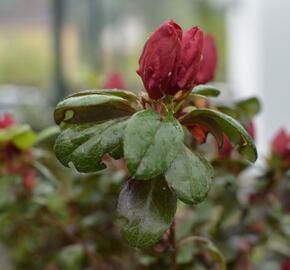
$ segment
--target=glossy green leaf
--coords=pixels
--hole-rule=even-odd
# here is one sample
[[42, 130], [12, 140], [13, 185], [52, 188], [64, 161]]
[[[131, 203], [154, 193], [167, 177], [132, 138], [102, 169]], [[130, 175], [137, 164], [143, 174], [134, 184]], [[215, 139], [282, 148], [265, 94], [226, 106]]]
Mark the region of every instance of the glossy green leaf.
[[174, 219], [177, 201], [176, 200], [176, 196], [171, 192], [162, 176], [150, 180], [144, 181], [131, 180], [127, 181], [120, 194], [118, 205], [118, 210], [121, 217], [125, 222], [125, 223], [121, 231], [122, 236], [126, 239], [131, 246], [142, 248], [146, 248], [152, 246], [161, 238], [164, 233], [170, 226]]
[[112, 152], [117, 149], [118, 149], [123, 140], [124, 130], [127, 124], [127, 121], [120, 121], [113, 120], [100, 124], [90, 124], [72, 125], [66, 128], [58, 137], [55, 144], [55, 153], [60, 162], [64, 165], [68, 167], [70, 161], [73, 163], [76, 169], [80, 172], [92, 172], [104, 169], [106, 167], [102, 162], [102, 158], [104, 154]]
[[137, 113], [131, 118], [125, 131], [124, 144], [124, 154], [129, 172], [133, 178], [143, 180], [150, 179], [165, 172], [177, 155], [182, 146], [183, 136], [183, 130], [179, 123], [173, 116], [169, 115], [164, 119], [162, 121], [161, 116], [158, 112], [151, 110], [145, 110]]
[[69, 96], [70, 97], [74, 97], [88, 95], [96, 95], [94, 94], [103, 95], [110, 95], [120, 97], [127, 100], [131, 102], [136, 102], [138, 99], [138, 97], [132, 92], [126, 90], [112, 89], [89, 89], [91, 90], [86, 90], [75, 93]]
[[69, 123], [82, 123], [99, 122], [132, 115], [135, 111], [135, 109], [131, 107], [130, 103], [126, 99], [116, 96], [111, 95], [91, 94], [82, 95], [69, 97], [60, 102], [57, 106], [54, 113], [54, 118], [56, 123], [59, 124], [63, 121]]
[[211, 119], [215, 121], [227, 136], [233, 145], [244, 157], [253, 162], [257, 159], [257, 153], [255, 145], [250, 136], [247, 132], [236, 120], [229, 116], [220, 112], [203, 108], [205, 109], [197, 109], [184, 116], [181, 120], [181, 124], [188, 125], [192, 122], [196, 121], [197, 118], [201, 118], [206, 117]]
[[35, 144], [36, 140], [36, 135], [31, 129], [29, 125], [21, 125], [19, 126], [14, 126], [4, 129], [0, 130], [0, 145], [5, 145], [10, 142], [14, 144], [17, 148], [21, 150], [25, 150], [30, 148]]
[[205, 159], [198, 155], [194, 153], [188, 148], [185, 146], [183, 146], [182, 151], [180, 151], [176, 158], [173, 162], [170, 167], [167, 171], [165, 175], [166, 180], [170, 188], [174, 190], [177, 195], [179, 199], [186, 203], [191, 204], [196, 204], [202, 202], [206, 197], [210, 189], [213, 177], [213, 170], [209, 162]]
[[252, 119], [256, 114], [258, 114], [261, 108], [261, 105], [258, 99], [259, 98], [253, 97], [251, 98], [250, 98], [240, 101], [236, 103], [237, 108], [243, 112], [247, 117], [248, 119]]
[[209, 85], [199, 85], [195, 87], [194, 87], [191, 92], [190, 95], [197, 95], [208, 96], [215, 97], [219, 96], [220, 92], [216, 87]]

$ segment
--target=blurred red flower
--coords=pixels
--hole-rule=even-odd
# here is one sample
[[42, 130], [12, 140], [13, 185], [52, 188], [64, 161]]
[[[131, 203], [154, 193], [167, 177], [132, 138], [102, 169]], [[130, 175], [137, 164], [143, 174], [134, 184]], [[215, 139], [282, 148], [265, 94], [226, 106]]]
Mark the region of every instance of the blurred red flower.
[[288, 258], [284, 263], [281, 268], [281, 270], [290, 270], [290, 258]]
[[120, 73], [115, 72], [110, 74], [109, 74], [105, 83], [103, 87], [105, 89], [123, 89], [125, 88], [125, 84], [123, 78]]
[[7, 128], [16, 124], [16, 121], [13, 116], [7, 113], [2, 116], [1, 115], [0, 113], [0, 129], [2, 129]]
[[[5, 143], [5, 145], [0, 146], [0, 175], [4, 175], [13, 174], [21, 176], [24, 187], [30, 192], [32, 192], [34, 187], [35, 181], [35, 170], [31, 169], [31, 165], [33, 157], [31, 149], [26, 150], [24, 151], [19, 149], [14, 145], [12, 141], [11, 142]], [[12, 115], [8, 114], [4, 114], [2, 117], [0, 114], [0, 129], [6, 129], [11, 127], [17, 125], [17, 123], [15, 119]]]
[[277, 132], [272, 141], [271, 146], [273, 152], [281, 156], [285, 161], [290, 162], [290, 133], [289, 135], [287, 134], [285, 129], [282, 128], [282, 129]]

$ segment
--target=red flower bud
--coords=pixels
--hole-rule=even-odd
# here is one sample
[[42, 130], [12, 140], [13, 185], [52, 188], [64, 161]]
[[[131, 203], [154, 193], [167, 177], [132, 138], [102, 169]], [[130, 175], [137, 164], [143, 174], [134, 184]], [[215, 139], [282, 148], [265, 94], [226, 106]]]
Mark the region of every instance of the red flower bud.
[[103, 87], [105, 89], [123, 89], [125, 88], [125, 84], [123, 79], [120, 73], [115, 72], [108, 75], [106, 82]]
[[4, 114], [3, 118], [0, 114], [0, 129], [3, 128], [7, 128], [16, 124], [16, 122], [13, 116], [7, 113], [8, 114]]
[[148, 94], [151, 99], [158, 99], [169, 92], [170, 87], [170, 83], [176, 60], [179, 57], [180, 53], [182, 34], [182, 30], [179, 25], [172, 21], [168, 22], [166, 21], [154, 32], [151, 35], [144, 46], [143, 51], [139, 60], [139, 68], [137, 71], [138, 75], [142, 78], [143, 83]]
[[281, 268], [281, 270], [290, 270], [290, 258], [288, 258], [284, 263]]
[[182, 38], [180, 59], [177, 60], [177, 64], [173, 74], [172, 83], [171, 82], [173, 92], [169, 93], [174, 95], [178, 90], [182, 89], [191, 90], [195, 83], [195, 79], [200, 67], [200, 60], [203, 47], [203, 32], [199, 27], [195, 26], [184, 33]]
[[204, 39], [203, 42], [203, 46], [202, 59], [200, 65], [200, 69], [196, 77], [196, 83], [199, 84], [204, 84], [214, 79], [216, 69], [217, 65], [217, 50], [213, 36], [211, 34], [207, 34]]
[[279, 155], [284, 159], [290, 162], [290, 135], [287, 135], [285, 129], [281, 129], [276, 135], [272, 141], [272, 151], [277, 154]]

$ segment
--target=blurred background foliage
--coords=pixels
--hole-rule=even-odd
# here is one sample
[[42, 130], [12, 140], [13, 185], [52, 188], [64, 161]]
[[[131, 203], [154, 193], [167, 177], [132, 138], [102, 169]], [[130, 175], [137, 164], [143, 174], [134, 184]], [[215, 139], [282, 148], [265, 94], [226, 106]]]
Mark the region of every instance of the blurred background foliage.
[[[224, 82], [226, 78], [225, 72], [226, 68], [225, 27], [223, 9], [218, 8], [204, 0], [158, 1], [149, 0], [145, 1], [141, 0], [134, 1], [124, 0], [117, 1], [107, 0], [88, 0], [82, 1], [72, 0], [44, 1], [30, 0], [24, 2], [20, 0], [0, 1], [0, 85], [12, 84], [21, 90], [23, 86], [35, 87], [33, 91], [39, 91], [47, 104], [52, 104], [61, 98], [66, 93], [73, 92], [79, 89], [95, 88], [101, 86], [107, 73], [114, 71], [122, 71], [128, 89], [142, 89], [141, 83], [135, 72], [138, 65], [138, 59], [147, 36], [161, 23], [165, 20], [174, 19], [186, 29], [194, 25], [198, 25], [206, 32], [212, 32], [216, 39], [219, 52], [219, 68], [216, 80]], [[6, 103], [1, 98], [0, 109], [1, 103]]]

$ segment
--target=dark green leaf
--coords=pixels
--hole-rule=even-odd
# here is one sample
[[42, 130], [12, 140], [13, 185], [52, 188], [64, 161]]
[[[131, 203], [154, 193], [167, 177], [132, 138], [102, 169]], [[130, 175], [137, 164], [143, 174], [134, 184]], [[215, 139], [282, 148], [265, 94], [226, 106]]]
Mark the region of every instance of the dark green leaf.
[[219, 96], [220, 92], [216, 87], [209, 85], [199, 85], [195, 87], [194, 87], [191, 92], [190, 95], [195, 95], [210, 96], [215, 97]]
[[183, 148], [179, 153], [167, 171], [165, 175], [166, 180], [170, 188], [174, 190], [177, 195], [179, 199], [186, 203], [191, 204], [196, 204], [202, 202], [205, 198], [210, 189], [211, 184], [213, 176], [213, 170], [211, 166], [207, 160], [201, 157], [194, 153], [188, 148], [184, 145]]
[[236, 103], [237, 108], [243, 112], [247, 117], [248, 119], [252, 119], [258, 112], [259, 114], [259, 112], [261, 108], [260, 102], [259, 102], [258, 98], [254, 97], [243, 100]]
[[57, 157], [64, 166], [68, 166], [69, 162], [73, 163], [76, 169], [80, 172], [94, 172], [105, 168], [105, 166], [102, 162], [103, 155], [117, 149], [121, 143], [122, 145], [124, 130], [127, 124], [127, 121], [122, 121], [112, 120], [101, 124], [91, 124], [71, 125], [64, 130], [56, 140], [55, 151]]
[[178, 153], [181, 148], [183, 139], [183, 130], [179, 123], [173, 116], [169, 115], [162, 121], [160, 114], [152, 110], [146, 110], [137, 113], [131, 118], [125, 131], [124, 144], [124, 154], [129, 172], [133, 178], [143, 180], [150, 179], [165, 172]]
[[220, 112], [203, 108], [205, 109], [197, 109], [184, 116], [181, 120], [181, 124], [188, 125], [193, 122], [198, 120], [195, 119], [206, 117], [211, 119], [215, 121], [227, 136], [233, 145], [244, 157], [253, 162], [257, 159], [257, 153], [255, 145], [250, 136], [247, 132], [236, 120], [229, 116]]
[[17, 148], [21, 150], [25, 150], [30, 148], [35, 144], [36, 140], [36, 135], [31, 129], [29, 125], [21, 125], [19, 126], [14, 126], [4, 129], [0, 130], [0, 145], [5, 145], [10, 142], [14, 144]]
[[138, 97], [132, 92], [124, 90], [114, 89], [89, 89], [91, 90], [86, 90], [75, 93], [69, 96], [70, 97], [74, 97], [88, 95], [96, 95], [94, 94], [103, 95], [110, 95], [120, 97], [125, 99], [131, 102], [136, 102], [138, 99]]
[[150, 180], [144, 181], [131, 180], [127, 181], [120, 194], [118, 205], [118, 210], [121, 217], [126, 221], [121, 231], [122, 235], [132, 246], [140, 248], [146, 248], [152, 246], [161, 238], [164, 233], [170, 226], [174, 219], [176, 208], [176, 196], [171, 192], [162, 176]]
[[73, 96], [65, 99], [58, 104], [55, 110], [54, 115], [55, 121], [58, 125], [63, 121], [69, 123], [84, 123], [99, 122], [127, 116], [132, 115], [135, 111], [127, 100], [120, 97], [111, 95], [91, 94], [87, 94], [85, 95]]
[[124, 156], [123, 147], [123, 142], [121, 142], [118, 146], [113, 149], [109, 154], [112, 158], [117, 159], [119, 159], [123, 157]]

